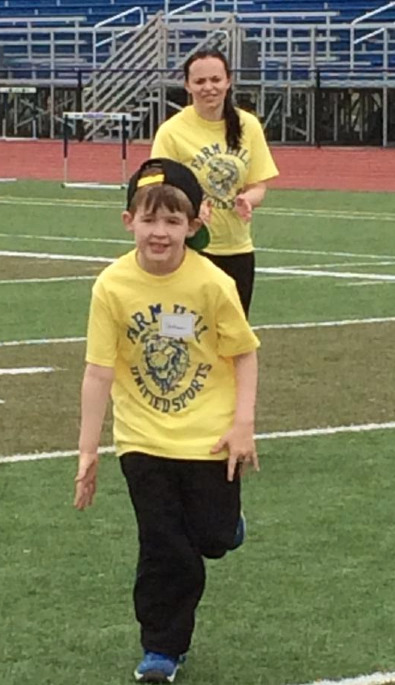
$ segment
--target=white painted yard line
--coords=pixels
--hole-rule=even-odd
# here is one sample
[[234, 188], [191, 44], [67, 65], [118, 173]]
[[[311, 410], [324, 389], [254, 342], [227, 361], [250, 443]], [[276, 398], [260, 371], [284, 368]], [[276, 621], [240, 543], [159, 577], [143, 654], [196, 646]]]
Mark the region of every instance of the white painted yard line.
[[363, 282], [355, 283], [356, 282], [348, 283], [338, 283], [337, 282], [336, 287], [355, 287], [370, 286], [374, 286], [381, 285], [379, 286], [387, 285], [391, 285], [386, 282], [382, 281], [372, 281], [367, 282], [361, 281]]
[[84, 276], [53, 277], [45, 278], [36, 278], [20, 279], [16, 279], [0, 280], [0, 285], [12, 285], [17, 284], [36, 283], [61, 282], [70, 281], [89, 280], [93, 280], [98, 277], [95, 275], [89, 276]]
[[[340, 433], [354, 433], [375, 431], [382, 430], [395, 429], [395, 421], [379, 424], [373, 423], [358, 425], [341, 426], [306, 429], [257, 434], [255, 436], [256, 441], [276, 439], [324, 436]], [[34, 461], [42, 459], [47, 459], [73, 456], [78, 454], [78, 449], [61, 451], [43, 453], [21, 454], [6, 456], [0, 456], [0, 463], [9, 463], [25, 461]], [[107, 446], [99, 449], [99, 453], [111, 453], [115, 450], [114, 446]]]
[[284, 281], [307, 280], [311, 277], [307, 276], [295, 276], [291, 274], [282, 276], [264, 276], [258, 273], [255, 277], [254, 282], [261, 282]]
[[334, 210], [330, 210], [294, 209], [262, 207], [254, 210], [254, 213], [263, 215], [276, 216], [280, 216], [321, 219], [335, 220], [368, 221], [372, 221], [395, 222], [395, 214], [362, 212], [342, 212]]
[[5, 401], [0, 399], [0, 404], [5, 404]]
[[22, 197], [18, 198], [0, 197], [0, 204], [24, 206], [59, 207], [94, 209], [118, 209], [122, 211], [124, 202], [118, 204], [102, 201], [95, 202], [88, 200], [78, 200], [74, 201], [70, 199], [60, 199], [30, 198]]
[[[64, 458], [78, 455], [78, 450], [74, 449], [75, 450], [59, 451], [39, 453], [23, 454], [18, 454], [10, 456], [0, 456], [0, 463], [11, 463], [29, 461], [35, 461], [47, 459]], [[106, 447], [99, 448], [99, 454], [105, 454], [114, 452], [114, 446]]]
[[52, 260], [75, 261], [83, 261], [92, 262], [111, 263], [117, 260], [113, 258], [92, 256], [74, 255], [67, 255], [47, 253], [24, 252], [14, 251], [0, 251], [0, 256], [13, 257], [19, 257], [35, 259], [48, 259]]
[[[395, 214], [388, 212], [351, 211], [339, 210], [328, 208], [319, 209], [309, 208], [302, 208], [272, 207], [265, 206], [255, 209], [256, 214], [264, 214], [278, 216], [295, 216], [344, 220], [344, 219], [378, 221], [376, 220], [391, 221], [395, 221]], [[9, 195], [0, 197], [0, 204], [29, 205], [46, 206], [53, 207], [55, 206], [100, 209], [106, 208], [111, 209], [123, 209], [123, 201], [124, 195], [122, 190], [122, 199], [119, 203], [106, 200], [98, 200], [62, 198], [17, 197]]]
[[[380, 323], [390, 323], [395, 321], [395, 317], [377, 317], [375, 318], [352, 319], [311, 322], [301, 322], [277, 324], [265, 324], [252, 326], [253, 330], [287, 329], [302, 328], [331, 327], [353, 325], [358, 325]], [[28, 345], [64, 344], [85, 342], [87, 337], [66, 337], [62, 338], [17, 340], [0, 342], [0, 347], [14, 347]]]
[[54, 372], [56, 368], [50, 367], [22, 367], [18, 368], [0, 368], [0, 376], [9, 375], [25, 375], [30, 374], [49, 373]]
[[353, 424], [344, 426], [340, 426], [305, 429], [256, 434], [255, 437], [256, 440], [266, 440], [286, 438], [310, 437], [331, 435], [341, 433], [356, 433], [383, 430], [395, 429], [395, 421], [382, 423], [372, 423], [357, 425]]
[[381, 323], [390, 323], [395, 322], [395, 317], [374, 317], [376, 318], [354, 319], [350, 319], [315, 322], [303, 322], [279, 324], [265, 324], [252, 326], [252, 330], [301, 329], [325, 327], [336, 327], [352, 325], [359, 325]]
[[87, 337], [64, 337], [66, 338], [39, 339], [35, 339], [15, 341], [6, 341], [0, 342], [0, 347], [12, 347], [28, 345], [35, 345], [58, 344], [64, 344], [80, 342], [85, 342]]
[[395, 275], [385, 274], [372, 274], [353, 272], [342, 272], [319, 270], [316, 271], [307, 269], [286, 269], [283, 267], [258, 267], [254, 270], [259, 273], [278, 274], [291, 274], [296, 275], [311, 276], [323, 278], [333, 278], [352, 279], [390, 281], [395, 281]]
[[389, 685], [395, 683], [395, 672], [377, 672], [369, 675], [362, 675], [350, 678], [345, 678], [338, 680], [318, 680], [304, 685]]
[[368, 259], [386, 259], [393, 260], [395, 259], [395, 255], [391, 255], [358, 253], [331, 251], [324, 251], [283, 248], [277, 248], [255, 247], [255, 251], [272, 253], [276, 254], [287, 253], [285, 254], [308, 255], [329, 256], [348, 257], [352, 257]]
[[370, 266], [375, 268], [378, 266], [395, 266], [395, 257], [392, 261], [385, 260], [387, 261], [363, 262], [353, 262], [347, 261], [332, 263], [308, 264], [304, 264], [282, 265], [281, 268], [290, 269], [309, 269], [311, 268], [316, 269], [339, 268], [351, 268], [365, 266]]
[[55, 236], [27, 234], [4, 233], [0, 233], [0, 237], [9, 237], [13, 239], [41, 240], [46, 241], [80, 242], [86, 242], [110, 244], [120, 244], [133, 245], [134, 241], [130, 240], [97, 238], [68, 236]]

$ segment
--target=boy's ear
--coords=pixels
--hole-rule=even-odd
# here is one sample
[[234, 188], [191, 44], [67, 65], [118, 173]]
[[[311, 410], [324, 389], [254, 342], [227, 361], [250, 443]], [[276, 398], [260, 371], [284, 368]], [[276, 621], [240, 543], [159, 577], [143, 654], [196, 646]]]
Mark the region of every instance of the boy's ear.
[[195, 218], [189, 222], [189, 227], [187, 233], [187, 237], [191, 237], [196, 234], [196, 233], [201, 226], [202, 222], [200, 218]]
[[126, 210], [122, 212], [122, 220], [124, 224], [125, 228], [128, 232], [134, 232], [133, 221], [133, 216], [130, 211]]

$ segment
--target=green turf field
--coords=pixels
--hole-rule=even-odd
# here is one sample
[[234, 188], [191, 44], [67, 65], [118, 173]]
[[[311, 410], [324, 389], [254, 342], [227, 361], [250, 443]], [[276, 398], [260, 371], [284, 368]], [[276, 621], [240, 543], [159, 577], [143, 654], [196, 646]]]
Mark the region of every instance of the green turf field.
[[[257, 426], [261, 471], [244, 479], [244, 507], [248, 521], [248, 542], [223, 560], [209, 563], [207, 588], [198, 613], [194, 644], [178, 682], [193, 685], [293, 685], [366, 676], [395, 671], [394, 513], [395, 343], [395, 197], [390, 194], [271, 191], [253, 219], [258, 266], [251, 320], [260, 338], [260, 387]], [[99, 490], [94, 506], [82, 514], [73, 510], [72, 501], [76, 456], [54, 458], [77, 449], [79, 416], [79, 391], [83, 368], [86, 318], [93, 279], [108, 262], [130, 248], [120, 220], [125, 192], [63, 189], [55, 183], [22, 182], [0, 185], [0, 685], [128, 685], [140, 653], [138, 629], [133, 616], [131, 591], [136, 557], [136, 529], [126, 489], [114, 456], [103, 456], [99, 474]], [[12, 461], [8, 457], [47, 453], [47, 459]], [[102, 441], [104, 448], [112, 444], [109, 413]], [[378, 674], [378, 685], [393, 681]], [[38, 373], [22, 373], [22, 369], [44, 369]]]

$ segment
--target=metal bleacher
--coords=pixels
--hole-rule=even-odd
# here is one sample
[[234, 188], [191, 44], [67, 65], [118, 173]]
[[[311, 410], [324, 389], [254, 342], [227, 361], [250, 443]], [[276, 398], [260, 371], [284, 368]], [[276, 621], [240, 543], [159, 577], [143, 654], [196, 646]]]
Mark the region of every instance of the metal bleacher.
[[[183, 104], [181, 65], [189, 53], [198, 46], [219, 45], [227, 52], [233, 71], [235, 97], [241, 105], [255, 110], [264, 121], [272, 140], [283, 142], [343, 142], [360, 143], [369, 140], [386, 145], [395, 141], [395, 3], [375, 0], [194, 0], [186, 3], [182, 0], [144, 0], [132, 8], [129, 0], [17, 0], [0, 0], [0, 85], [33, 85], [39, 90], [34, 106], [40, 125], [39, 134], [53, 137], [60, 134], [62, 110], [80, 108], [107, 111], [120, 108], [135, 112], [134, 136], [150, 136], [159, 121]], [[88, 137], [98, 132], [100, 127], [88, 126], [85, 132]], [[14, 115], [13, 135], [21, 133]], [[23, 102], [32, 109], [29, 98]]]

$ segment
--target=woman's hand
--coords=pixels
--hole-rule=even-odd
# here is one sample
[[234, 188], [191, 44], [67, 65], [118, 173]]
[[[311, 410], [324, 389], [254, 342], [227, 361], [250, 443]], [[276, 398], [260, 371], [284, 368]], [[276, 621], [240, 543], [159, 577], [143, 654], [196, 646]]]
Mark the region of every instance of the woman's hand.
[[212, 203], [210, 199], [204, 199], [201, 204], [199, 213], [199, 217], [203, 224], [207, 224], [210, 222], [212, 209]]
[[236, 196], [234, 206], [235, 211], [241, 218], [243, 221], [247, 222], [251, 221], [252, 217], [252, 210], [253, 208], [251, 203], [244, 193], [241, 193]]

